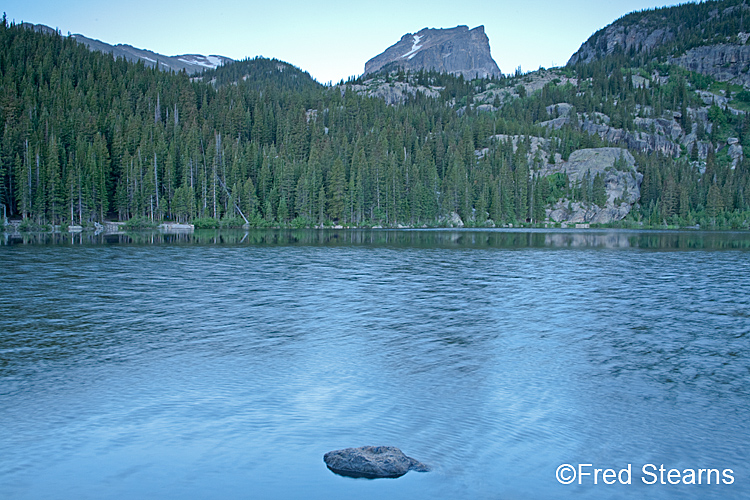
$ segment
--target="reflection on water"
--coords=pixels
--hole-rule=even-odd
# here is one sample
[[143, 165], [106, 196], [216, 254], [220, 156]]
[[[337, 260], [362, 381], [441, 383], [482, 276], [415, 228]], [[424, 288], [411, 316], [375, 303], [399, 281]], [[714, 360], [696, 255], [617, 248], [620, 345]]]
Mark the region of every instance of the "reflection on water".
[[137, 231], [125, 233], [20, 233], [0, 235], [4, 245], [124, 245], [184, 244], [219, 245], [346, 245], [405, 246], [419, 248], [561, 248], [587, 248], [693, 249], [723, 250], [728, 249], [750, 249], [750, 232], [690, 231], [571, 230], [532, 229], [528, 230], [484, 229], [388, 230], [323, 230], [301, 229], [297, 230], [199, 230], [192, 232]]
[[[29, 235], [8, 238], [0, 251], [0, 498], [585, 498], [725, 499], [747, 497], [750, 453], [750, 264], [747, 233], [463, 230], [279, 231], [198, 231], [193, 234]], [[363, 445], [394, 445], [435, 470], [391, 480], [356, 480], [332, 475], [321, 459], [326, 451]], [[731, 486], [644, 485], [637, 473], [646, 462], [673, 468], [733, 468], [737, 482]], [[555, 479], [555, 468], [564, 463], [589, 463], [618, 469], [633, 464], [632, 486], [561, 486]]]

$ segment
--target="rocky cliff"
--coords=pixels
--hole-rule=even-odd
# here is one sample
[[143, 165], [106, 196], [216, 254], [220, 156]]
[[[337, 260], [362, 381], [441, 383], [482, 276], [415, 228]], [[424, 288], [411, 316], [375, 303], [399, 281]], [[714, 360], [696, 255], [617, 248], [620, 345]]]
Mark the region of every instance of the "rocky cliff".
[[608, 115], [598, 112], [572, 114], [575, 109], [570, 103], [559, 103], [547, 106], [546, 110], [552, 119], [540, 122], [539, 125], [554, 129], [559, 129], [566, 125], [573, 125], [591, 135], [595, 134], [608, 143], [626, 147], [631, 150], [646, 153], [659, 153], [666, 156], [677, 157], [697, 147], [696, 156], [702, 160], [707, 159], [709, 148], [715, 152], [726, 151], [734, 169], [743, 158], [743, 148], [736, 137], [728, 137], [726, 141], [711, 142], [705, 138], [700, 140], [697, 132], [699, 125], [710, 135], [714, 125], [708, 119], [710, 105], [716, 104], [735, 114], [745, 114], [729, 106], [726, 98], [704, 91], [695, 91], [703, 100], [706, 106], [685, 108], [691, 124], [688, 131], [681, 126], [686, 122], [680, 113], [666, 110], [661, 117], [651, 117], [654, 113], [651, 107], [637, 107], [638, 112], [648, 117], [635, 116], [632, 129], [628, 130], [611, 126], [611, 119]]
[[677, 6], [631, 13], [593, 34], [568, 61], [568, 65], [591, 62], [616, 53], [624, 53], [633, 56], [647, 53], [648, 58], [677, 65], [712, 77], [719, 81], [730, 81], [750, 88], [750, 45], [746, 45], [750, 36], [750, 6], [739, 0], [714, 0], [696, 4], [690, 3]]
[[417, 93], [421, 93], [425, 96], [431, 98], [438, 98], [443, 87], [418, 85], [410, 82], [387, 82], [382, 78], [377, 77], [365, 80], [362, 84], [354, 84], [349, 86], [356, 94], [383, 99], [389, 105], [403, 104], [408, 98], [416, 96]]
[[489, 40], [482, 25], [470, 30], [466, 25], [448, 29], [433, 29], [425, 28], [414, 34], [406, 34], [396, 43], [377, 56], [366, 62], [364, 74], [368, 74], [376, 72], [386, 67], [403, 68], [410, 71], [429, 70], [454, 74], [460, 74], [467, 78], [498, 76], [502, 74], [490, 53]]
[[640, 186], [644, 175], [636, 171], [634, 157], [626, 150], [618, 148], [580, 149], [572, 153], [568, 161], [553, 165], [548, 164], [539, 173], [544, 176], [560, 172], [566, 174], [572, 185], [584, 182], [586, 178], [591, 178], [598, 174], [603, 177], [607, 196], [606, 205], [601, 207], [591, 203], [571, 202], [564, 199], [559, 200], [552, 208], [547, 210], [548, 217], [555, 222], [580, 223], [607, 223], [623, 219], [630, 211], [640, 197]]
[[600, 30], [590, 37], [568, 61], [569, 66], [580, 62], [587, 63], [612, 54], [618, 49], [626, 52], [632, 49], [639, 51], [650, 51], [657, 47], [675, 39], [673, 32], [667, 28], [661, 27], [650, 19], [643, 19], [635, 24], [627, 25], [620, 20]]
[[668, 62], [702, 74], [710, 75], [718, 81], [728, 81], [750, 88], [750, 45], [728, 44], [719, 44], [693, 48], [688, 50], [683, 54], [677, 57], [669, 57]]
[[[549, 154], [550, 140], [542, 137], [497, 134], [490, 139], [495, 142], [504, 142], [511, 145], [515, 154], [521, 142], [525, 143], [531, 178], [540, 176], [545, 177], [557, 174], [566, 174], [570, 187], [584, 185], [598, 175], [603, 179], [606, 196], [604, 206], [561, 198], [546, 210], [546, 215], [551, 221], [566, 223], [609, 223], [621, 220], [628, 215], [640, 198], [640, 188], [644, 175], [637, 171], [633, 155], [626, 149], [614, 147], [580, 149], [573, 152], [567, 161], [563, 161], [559, 152], [553, 156]], [[480, 158], [489, 153], [489, 148], [474, 152]]]

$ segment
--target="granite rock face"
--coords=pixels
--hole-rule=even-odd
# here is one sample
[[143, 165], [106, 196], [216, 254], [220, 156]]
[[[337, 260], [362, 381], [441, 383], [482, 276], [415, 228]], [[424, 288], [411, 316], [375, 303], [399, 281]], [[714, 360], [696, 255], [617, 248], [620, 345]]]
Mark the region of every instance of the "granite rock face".
[[750, 45], [720, 44], [692, 48], [678, 57], [669, 57], [668, 62], [702, 74], [709, 75], [719, 81], [729, 81], [750, 88]]
[[626, 26], [619, 22], [613, 23], [591, 36], [568, 61], [568, 66], [579, 62], [588, 63], [611, 54], [617, 49], [622, 49], [626, 52], [633, 48], [637, 48], [644, 51], [649, 51], [658, 46], [672, 41], [675, 37], [670, 30], [655, 26], [646, 18], [637, 23]]
[[367, 62], [365, 66], [364, 75], [374, 73], [387, 66], [402, 68], [411, 71], [418, 71], [422, 69], [462, 75], [466, 78], [498, 76], [502, 73], [490, 54], [489, 40], [482, 25], [470, 30], [466, 25], [448, 29], [435, 29], [425, 28], [414, 34], [405, 34], [401, 40]]
[[388, 446], [365, 446], [357, 448], [348, 448], [329, 452], [324, 455], [324, 461], [329, 469], [338, 474], [353, 477], [372, 478], [394, 478], [402, 476], [411, 470], [422, 472], [428, 472], [430, 467], [406, 455], [399, 448]]
[[[750, 88], [750, 45], [746, 45], [750, 37], [750, 33], [738, 31], [720, 39], [710, 31], [708, 23], [714, 20], [735, 18], [738, 30], [744, 16], [750, 15], [750, 6], [746, 5], [722, 6], [720, 2], [715, 2], [717, 7], [702, 15], [687, 16], [676, 22], [669, 22], [666, 16], [657, 10], [649, 13], [633, 13], [618, 20], [593, 34], [568, 61], [568, 65], [591, 62], [600, 59], [617, 51], [647, 53], [658, 47], [676, 42], [680, 51], [665, 58], [667, 63], [681, 66], [689, 70], [711, 76], [719, 81], [728, 81]], [[687, 43], [683, 34], [700, 27], [703, 40], [696, 45], [695, 40], [689, 40], [690, 49], [684, 50], [678, 42]], [[680, 6], [686, 11], [691, 7]]]
[[[558, 129], [568, 124], [572, 124], [591, 135], [595, 134], [605, 141], [626, 147], [633, 150], [649, 153], [656, 152], [677, 158], [683, 154], [683, 149], [689, 152], [697, 146], [699, 159], [706, 159], [711, 144], [706, 140], [698, 140], [697, 130], [699, 121], [703, 126], [705, 131], [710, 134], [713, 126], [708, 117], [709, 106], [686, 109], [692, 124], [689, 130], [682, 128], [686, 122], [681, 114], [668, 111], [659, 117], [650, 117], [653, 113], [653, 108], [646, 106], [641, 109], [648, 117], [635, 116], [630, 130], [611, 126], [611, 117], [599, 112], [581, 113], [572, 113], [573, 109], [569, 103], [558, 103], [547, 107], [547, 111], [552, 119], [540, 122], [542, 126]], [[715, 103], [735, 114], [745, 114], [727, 105], [727, 98], [709, 92], [695, 91], [709, 105]], [[741, 147], [732, 148], [730, 143], [728, 152], [735, 164], [742, 155]], [[713, 144], [714, 152], [723, 149], [723, 144]]]
[[646, 119], [636, 118], [635, 124], [646, 127], [653, 123], [655, 129], [662, 133], [651, 133], [635, 131], [631, 132], [623, 129], [611, 127], [604, 123], [598, 123], [584, 116], [581, 122], [581, 129], [591, 135], [596, 134], [609, 143], [623, 144], [632, 149], [649, 152], [657, 152], [674, 157], [680, 154], [680, 144], [676, 141], [682, 137], [682, 130], [676, 122], [663, 119]]
[[415, 96], [418, 92], [429, 98], [437, 98], [440, 94], [441, 87], [431, 87], [403, 82], [393, 82], [387, 83], [382, 80], [370, 79], [359, 85], [350, 85], [351, 89], [359, 95], [365, 95], [371, 97], [383, 99], [389, 105], [403, 104], [409, 98]]
[[607, 223], [623, 219], [629, 212], [640, 197], [640, 187], [643, 175], [635, 170], [635, 159], [629, 151], [619, 148], [594, 148], [577, 150], [571, 154], [568, 161], [553, 165], [547, 165], [540, 171], [541, 175], [551, 175], [559, 172], [567, 174], [570, 183], [574, 185], [598, 174], [603, 177], [607, 196], [605, 206], [601, 207], [594, 204], [587, 204], [560, 199], [552, 208], [547, 210], [547, 216], [555, 222], [578, 223]]

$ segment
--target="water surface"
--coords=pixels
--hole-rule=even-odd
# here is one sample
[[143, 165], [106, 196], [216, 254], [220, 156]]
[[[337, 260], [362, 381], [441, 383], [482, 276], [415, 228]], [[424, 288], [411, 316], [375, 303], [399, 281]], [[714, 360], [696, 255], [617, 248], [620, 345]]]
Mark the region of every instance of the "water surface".
[[[739, 498], [750, 494], [750, 426], [750, 235], [744, 233], [593, 231], [306, 231], [200, 232], [175, 236], [157, 233], [5, 236], [0, 252], [0, 498], [432, 498]], [[436, 469], [389, 480], [350, 479], [331, 474], [321, 460], [326, 450], [372, 444], [393, 445]], [[733, 485], [644, 485], [639, 468], [648, 463], [679, 469], [732, 468], [736, 479]], [[561, 485], [554, 476], [563, 463], [634, 469], [632, 485]]]

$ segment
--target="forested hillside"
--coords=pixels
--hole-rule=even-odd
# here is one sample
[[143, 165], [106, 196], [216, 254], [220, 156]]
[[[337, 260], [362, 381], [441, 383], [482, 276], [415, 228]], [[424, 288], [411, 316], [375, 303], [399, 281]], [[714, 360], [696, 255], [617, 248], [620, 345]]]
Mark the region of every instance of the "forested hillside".
[[[278, 60], [254, 59], [228, 65], [196, 77], [159, 71], [90, 51], [72, 39], [27, 30], [4, 21], [0, 29], [0, 116], [3, 126], [0, 148], [0, 197], [10, 218], [26, 219], [26, 226], [53, 224], [91, 224], [105, 220], [193, 221], [200, 225], [410, 225], [464, 224], [468, 225], [533, 224], [548, 219], [593, 221], [607, 209], [625, 224], [747, 227], [750, 183], [747, 160], [737, 152], [750, 145], [745, 112], [746, 93], [677, 67], [616, 53], [591, 63], [545, 72], [473, 81], [436, 73], [382, 73], [372, 85], [405, 92], [402, 102], [393, 105], [365, 91], [362, 79], [330, 87], [320, 85], [302, 71]], [[586, 148], [622, 147], [612, 163], [583, 171]]]
[[750, 32], [750, 7], [745, 0], [710, 0], [697, 3], [692, 2], [675, 6], [644, 10], [630, 13], [617, 20], [610, 25], [594, 33], [571, 58], [570, 63], [584, 62], [601, 59], [614, 53], [626, 53], [632, 56], [646, 53], [649, 59], [656, 59], [664, 62], [668, 57], [680, 55], [696, 47], [719, 44], [736, 43], [744, 45], [748, 37], [742, 35]]

